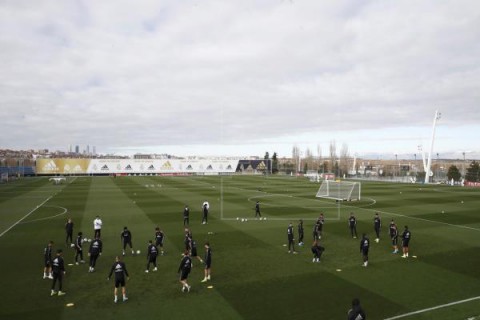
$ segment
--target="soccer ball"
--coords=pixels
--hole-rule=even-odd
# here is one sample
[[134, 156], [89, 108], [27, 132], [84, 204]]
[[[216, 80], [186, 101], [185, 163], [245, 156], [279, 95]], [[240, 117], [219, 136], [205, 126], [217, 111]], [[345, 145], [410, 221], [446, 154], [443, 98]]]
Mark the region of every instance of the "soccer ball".
[[85, 238], [84, 237], [83, 242], [88, 242], [88, 240], [89, 239]]
[[249, 221], [247, 220], [249, 219], [245, 219], [245, 222]]
[[236, 220], [239, 220], [239, 217], [237, 217]]
[[71, 248], [74, 248], [75, 246], [75, 244], [73, 242], [71, 245]]
[[246, 220], [243, 218], [242, 217], [241, 222], [244, 222]]
[[138, 255], [142, 252], [139, 250], [137, 250], [136, 253]]
[[87, 242], [91, 242], [93, 240], [91, 239], [87, 239]]

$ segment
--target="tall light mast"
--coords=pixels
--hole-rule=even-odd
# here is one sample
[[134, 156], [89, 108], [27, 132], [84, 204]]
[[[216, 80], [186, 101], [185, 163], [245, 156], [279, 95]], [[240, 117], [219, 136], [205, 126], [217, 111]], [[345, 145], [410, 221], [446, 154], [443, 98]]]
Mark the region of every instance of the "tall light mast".
[[423, 149], [423, 146], [421, 145], [418, 146], [418, 151], [421, 153], [422, 159], [423, 168], [424, 172], [427, 172], [427, 165], [425, 157], [425, 153]]
[[435, 136], [435, 131], [437, 120], [439, 120], [441, 116], [441, 113], [436, 110], [434, 119], [433, 123], [432, 136], [429, 154], [428, 155], [428, 159], [425, 177], [425, 183], [429, 183], [429, 181], [431, 169], [432, 155], [434, 142]]

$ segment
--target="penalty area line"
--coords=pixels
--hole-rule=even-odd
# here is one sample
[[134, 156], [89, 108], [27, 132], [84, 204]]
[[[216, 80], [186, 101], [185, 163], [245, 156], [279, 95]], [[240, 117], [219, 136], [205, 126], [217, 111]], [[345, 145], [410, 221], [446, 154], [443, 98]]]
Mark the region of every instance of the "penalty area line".
[[53, 197], [51, 196], [49, 197], [39, 205], [28, 213], [23, 217], [16, 222], [11, 226], [0, 234], [0, 238], [1, 237], [17, 225], [25, 219], [34, 212], [40, 207], [47, 202]]
[[441, 305], [412, 312], [387, 318], [383, 319], [385, 320], [393, 320], [407, 317], [409, 316], [427, 312], [447, 307], [472, 301], [480, 299], [480, 296], [462, 300], [449, 303]]

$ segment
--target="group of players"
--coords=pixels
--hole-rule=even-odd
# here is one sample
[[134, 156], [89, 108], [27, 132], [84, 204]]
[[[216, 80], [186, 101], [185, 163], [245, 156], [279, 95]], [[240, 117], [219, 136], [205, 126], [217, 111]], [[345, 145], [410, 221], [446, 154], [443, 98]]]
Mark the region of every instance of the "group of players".
[[[322, 237], [323, 229], [325, 222], [325, 218], [322, 212], [314, 225], [312, 234], [313, 236], [313, 241], [311, 249], [313, 256], [312, 262], [320, 262], [320, 258], [325, 248], [320, 245], [319, 242]], [[398, 244], [399, 232], [394, 220], [392, 219], [389, 226], [389, 234], [393, 248], [393, 254], [399, 253]], [[368, 257], [370, 245], [370, 241], [366, 233], [363, 233], [360, 243], [360, 251], [362, 254], [364, 268], [368, 266]], [[401, 233], [402, 245], [402, 249], [403, 253], [402, 258], [409, 258], [409, 244], [411, 237], [411, 233], [407, 225], [405, 226], [402, 235]], [[290, 222], [287, 228], [288, 253], [298, 254], [295, 250], [294, 229], [293, 224]], [[352, 211], [348, 219], [348, 225], [352, 239], [356, 239], [358, 237], [357, 230], [357, 219]], [[376, 236], [375, 242], [379, 243], [382, 224], [380, 216], [378, 212], [375, 212], [373, 220], [373, 225]], [[297, 226], [298, 234], [298, 246], [304, 246], [304, 231], [303, 220], [300, 219]], [[259, 215], [259, 203], [257, 202], [255, 207], [256, 211], [256, 216]]]
[[[189, 292], [191, 288], [187, 281], [192, 267], [192, 257], [196, 257], [200, 262], [205, 265], [204, 278], [201, 282], [206, 282], [211, 280], [211, 271], [212, 255], [209, 241], [204, 243], [205, 251], [204, 259], [198, 256], [196, 247], [196, 243], [189, 228], [189, 209], [187, 204], [183, 212], [185, 232], [185, 249], [182, 254], [182, 258], [178, 270], [180, 274], [180, 282], [182, 285], [182, 292]], [[77, 237], [73, 240], [74, 223], [70, 217], [65, 224], [66, 240], [66, 244], [75, 250], [75, 264], [77, 265], [85, 263], [83, 252], [83, 242], [90, 242], [88, 251], [89, 261], [89, 273], [94, 272], [97, 260], [102, 253], [103, 247], [103, 243], [101, 239], [101, 232], [103, 224], [101, 217], [97, 216], [93, 222], [94, 230], [94, 240], [83, 238], [83, 232], [78, 232]], [[44, 250], [44, 272], [43, 279], [52, 279], [51, 296], [61, 296], [67, 294], [63, 290], [63, 278], [66, 273], [62, 249], [57, 249], [54, 257], [53, 254], [53, 241], [49, 241]], [[120, 256], [116, 256], [107, 279], [108, 281], [115, 274], [114, 303], [118, 303], [118, 289], [121, 288], [123, 300], [124, 302], [128, 300], [126, 293], [126, 282], [129, 278], [129, 274], [125, 265]], [[157, 255], [165, 255], [164, 246], [165, 235], [158, 225], [155, 229], [155, 242], [149, 239], [147, 250], [147, 262], [145, 273], [149, 273], [151, 264], [153, 267], [153, 271], [157, 271]], [[122, 256], [125, 256], [128, 246], [133, 256], [136, 253], [132, 244], [132, 232], [125, 226], [120, 236], [123, 244]], [[203, 212], [202, 224], [208, 224], [208, 216], [209, 204], [206, 200], [202, 205], [202, 214]], [[58, 282], [58, 291], [55, 289]]]
[[[389, 227], [389, 234], [391, 241], [393, 249], [392, 253], [397, 255], [398, 251], [398, 244], [399, 232], [396, 223], [392, 218]], [[362, 253], [363, 261], [363, 266], [366, 267], [368, 266], [368, 256], [370, 245], [370, 241], [366, 234], [367, 233], [362, 233], [362, 238], [360, 242], [360, 252]], [[411, 237], [411, 233], [408, 227], [409, 226], [405, 226], [403, 231], [401, 235], [402, 243], [402, 249], [403, 253], [402, 258], [409, 258], [409, 244]], [[375, 212], [373, 220], [373, 226], [375, 231], [376, 237], [375, 242], [379, 243], [380, 239], [381, 227], [381, 219], [378, 212]], [[349, 227], [352, 238], [357, 238], [357, 232], [356, 228], [357, 222], [354, 213], [352, 212], [349, 217], [348, 222]]]

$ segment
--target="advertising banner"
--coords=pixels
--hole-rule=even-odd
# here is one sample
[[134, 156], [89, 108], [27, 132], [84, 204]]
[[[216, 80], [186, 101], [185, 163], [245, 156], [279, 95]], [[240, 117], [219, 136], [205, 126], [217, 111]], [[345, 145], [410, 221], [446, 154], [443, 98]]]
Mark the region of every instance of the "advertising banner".
[[210, 160], [206, 159], [198, 160], [172, 159], [71, 159], [57, 158], [55, 159], [37, 159], [36, 170], [38, 175], [47, 174], [117, 174], [121, 175], [130, 174], [211, 174], [234, 173], [238, 164], [238, 160]]
[[36, 173], [39, 174], [86, 174], [89, 165], [90, 159], [81, 159], [59, 158], [53, 159], [37, 159], [36, 166]]

